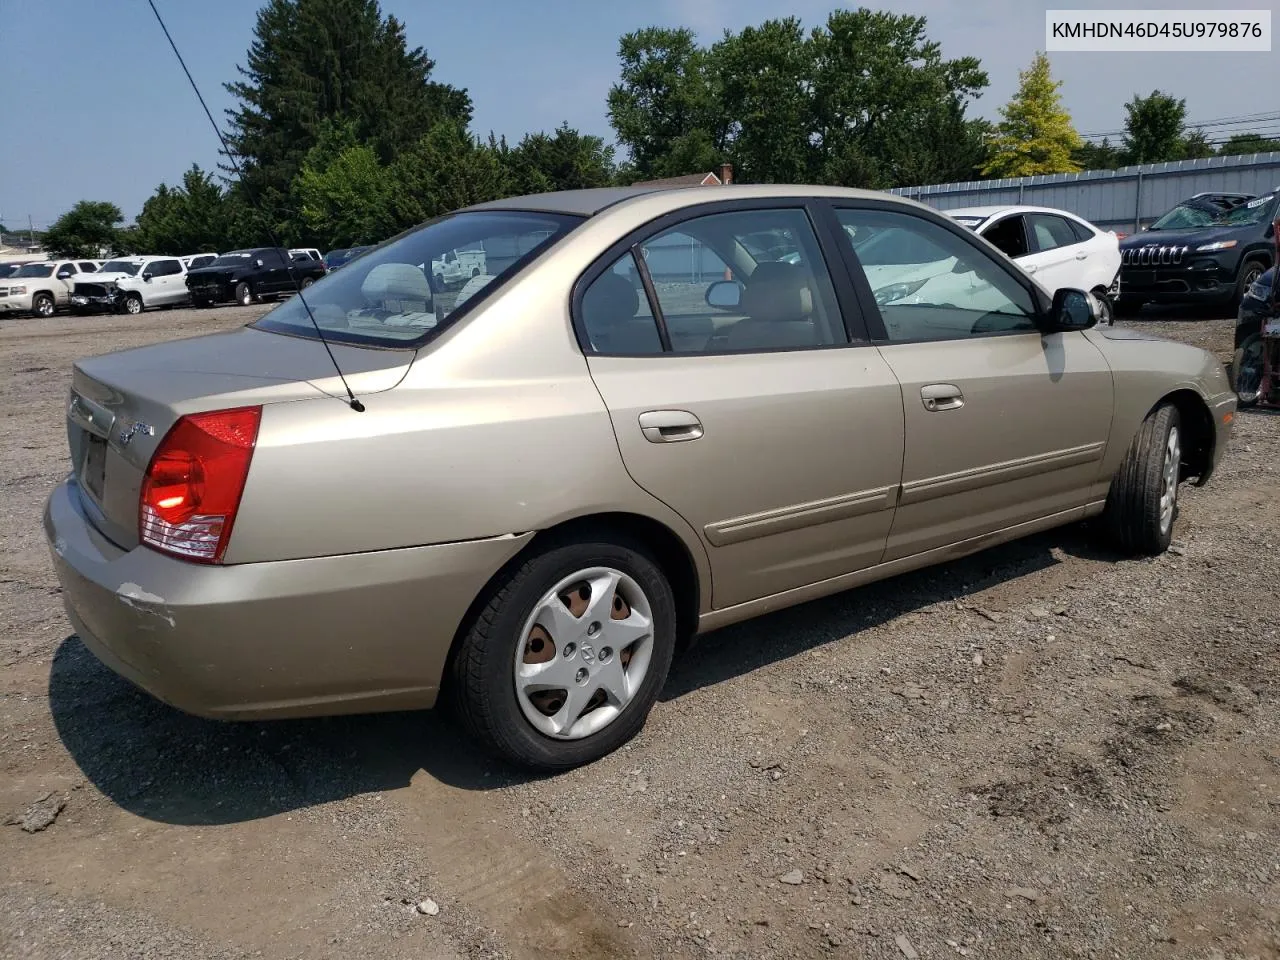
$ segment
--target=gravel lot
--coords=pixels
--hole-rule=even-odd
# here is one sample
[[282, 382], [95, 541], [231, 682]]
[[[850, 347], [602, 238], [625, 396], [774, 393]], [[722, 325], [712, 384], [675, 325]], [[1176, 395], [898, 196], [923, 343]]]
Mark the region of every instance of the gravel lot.
[[[62, 408], [71, 361], [84, 355], [236, 326], [263, 309], [228, 307], [105, 318], [14, 319], [0, 323], [0, 520], [0, 818], [22, 821], [0, 827], [0, 958], [394, 958], [833, 957], [1259, 958], [1280, 956], [1280, 632], [1275, 585], [1280, 582], [1280, 417], [1244, 412], [1223, 469], [1206, 489], [1187, 488], [1175, 551], [1154, 561], [1119, 560], [1096, 549], [1085, 529], [1066, 529], [709, 635], [677, 666], [645, 732], [628, 748], [589, 768], [550, 780], [523, 780], [471, 753], [443, 715], [397, 715], [232, 726], [185, 717], [127, 686], [86, 653], [66, 623], [38, 524], [44, 497], [67, 468]], [[1231, 321], [1145, 318], [1135, 322], [1229, 355]]]

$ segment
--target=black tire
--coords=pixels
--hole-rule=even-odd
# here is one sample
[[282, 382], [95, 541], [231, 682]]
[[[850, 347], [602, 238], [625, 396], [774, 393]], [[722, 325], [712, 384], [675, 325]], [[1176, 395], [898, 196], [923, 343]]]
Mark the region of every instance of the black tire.
[[[1179, 412], [1172, 404], [1163, 404], [1147, 416], [1131, 443], [1123, 461], [1112, 482], [1102, 519], [1102, 528], [1111, 547], [1127, 554], [1153, 556], [1163, 553], [1169, 546], [1177, 516], [1177, 490], [1181, 475], [1181, 428]], [[1172, 499], [1166, 525], [1161, 503], [1166, 472], [1166, 456], [1172, 431], [1177, 431], [1179, 452], [1172, 489]]]
[[[666, 679], [676, 645], [677, 622], [674, 597], [665, 575], [643, 546], [618, 537], [615, 542], [552, 542], [502, 574], [467, 627], [451, 665], [449, 699], [466, 728], [484, 748], [517, 766], [544, 772], [562, 771], [593, 762], [626, 744], [642, 727]], [[537, 730], [523, 714], [515, 689], [513, 667], [525, 624], [544, 595], [565, 577], [597, 565], [621, 570], [639, 585], [649, 603], [653, 624], [653, 649], [647, 673], [633, 698], [606, 727], [581, 739], [557, 740]]]
[[[1243, 408], [1255, 406], [1259, 401], [1261, 383], [1263, 342], [1260, 333], [1254, 333], [1245, 338], [1234, 352], [1229, 375], [1233, 390], [1236, 392], [1238, 407]], [[1246, 378], [1244, 384], [1241, 381], [1242, 372]]]
[[53, 296], [46, 292], [41, 292], [33, 295], [32, 306], [32, 312], [35, 316], [44, 318], [51, 317], [56, 313], [56, 305]]
[[1233, 297], [1230, 302], [1233, 307], [1238, 309], [1248, 289], [1267, 269], [1267, 265], [1257, 260], [1248, 260], [1241, 265], [1240, 274]]
[[1099, 287], [1092, 291], [1099, 304], [1098, 326], [1110, 326], [1114, 324], [1116, 314], [1114, 304], [1104, 288]]
[[140, 296], [135, 293], [127, 295], [123, 302], [122, 309], [126, 314], [135, 315], [142, 313], [144, 308], [144, 304]]
[[477, 277], [480, 273], [478, 267], [473, 267], [471, 274], [471, 279]]
[[250, 285], [246, 282], [241, 282], [236, 285], [235, 289], [234, 298], [237, 303], [243, 306], [248, 306], [253, 304], [254, 300], [254, 296]]
[[210, 307], [211, 303], [208, 299], [202, 298], [198, 298], [192, 297], [192, 307], [198, 309]]

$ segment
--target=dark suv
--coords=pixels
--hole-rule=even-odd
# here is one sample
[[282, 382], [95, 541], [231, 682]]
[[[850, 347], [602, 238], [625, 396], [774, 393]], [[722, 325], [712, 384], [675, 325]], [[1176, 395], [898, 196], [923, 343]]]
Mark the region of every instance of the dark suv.
[[1232, 384], [1241, 407], [1257, 404], [1262, 375], [1262, 328], [1264, 323], [1280, 316], [1273, 293], [1277, 270], [1274, 266], [1251, 284], [1241, 301], [1234, 338], [1234, 353], [1231, 371]]
[[186, 282], [193, 304], [199, 308], [217, 302], [233, 301], [246, 306], [264, 298], [290, 294], [300, 287], [305, 288], [326, 274], [325, 264], [306, 256], [290, 257], [289, 251], [282, 248], [267, 247], [233, 251], [219, 256], [211, 265], [188, 271]]
[[1125, 238], [1121, 243], [1120, 296], [1116, 304], [1118, 313], [1135, 313], [1144, 303], [1237, 306], [1248, 288], [1272, 263], [1275, 249], [1272, 224], [1280, 207], [1280, 188], [1266, 195], [1227, 203], [1212, 195], [1198, 195], [1175, 206], [1143, 233]]

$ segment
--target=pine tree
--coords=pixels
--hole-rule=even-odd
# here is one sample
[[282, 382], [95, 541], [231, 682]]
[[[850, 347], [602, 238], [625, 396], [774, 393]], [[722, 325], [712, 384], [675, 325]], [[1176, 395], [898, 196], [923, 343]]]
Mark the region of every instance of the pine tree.
[[1000, 110], [1002, 119], [991, 142], [991, 157], [982, 170], [984, 176], [1006, 178], [1079, 171], [1080, 167], [1072, 155], [1084, 145], [1073, 126], [1070, 115], [1062, 106], [1059, 91], [1062, 82], [1053, 80], [1048, 57], [1038, 51], [1029, 68], [1019, 73], [1019, 92]]
[[351, 122], [357, 142], [370, 147], [381, 163], [389, 163], [399, 151], [419, 140], [443, 119], [467, 125], [473, 107], [466, 91], [429, 80], [434, 63], [421, 47], [408, 49], [403, 24], [392, 16], [383, 16], [378, 0], [269, 0], [259, 12], [245, 67], [237, 67], [243, 79], [225, 86], [241, 103], [229, 112], [229, 144], [243, 165], [250, 197], [269, 208], [273, 220], [288, 220], [287, 197], [293, 180], [327, 122]]

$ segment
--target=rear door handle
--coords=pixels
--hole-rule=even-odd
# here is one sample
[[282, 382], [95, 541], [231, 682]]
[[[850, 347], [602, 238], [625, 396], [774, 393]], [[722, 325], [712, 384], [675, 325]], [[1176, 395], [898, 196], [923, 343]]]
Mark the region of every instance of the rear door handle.
[[1038, 269], [1037, 265], [1033, 264], [1024, 264], [1023, 267], [1026, 272], [1030, 274], [1034, 274]]
[[1086, 252], [1079, 252], [1075, 254], [1075, 260], [1083, 260], [1088, 258], [1089, 254]]
[[957, 409], [963, 406], [963, 394], [956, 385], [943, 383], [926, 385], [921, 388], [922, 403], [928, 412], [940, 412]]
[[641, 413], [639, 417], [639, 424], [645, 437], [649, 442], [658, 443], [690, 441], [700, 438], [704, 432], [702, 424], [694, 414], [683, 410], [654, 410]]

